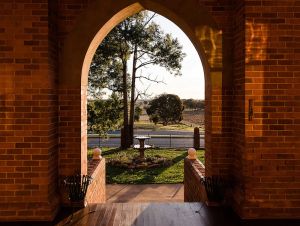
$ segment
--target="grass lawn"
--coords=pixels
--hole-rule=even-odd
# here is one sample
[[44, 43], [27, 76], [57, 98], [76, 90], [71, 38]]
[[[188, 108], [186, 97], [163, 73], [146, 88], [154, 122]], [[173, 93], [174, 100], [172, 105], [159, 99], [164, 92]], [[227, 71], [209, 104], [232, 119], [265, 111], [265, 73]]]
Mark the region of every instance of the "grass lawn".
[[[167, 166], [155, 168], [145, 169], [127, 169], [106, 165], [106, 182], [109, 184], [117, 183], [118, 184], [144, 184], [179, 183], [183, 183], [184, 171], [183, 167], [184, 165], [184, 159], [187, 155], [187, 150], [181, 149], [150, 149], [145, 151], [145, 157], [152, 157], [158, 155], [172, 160], [173, 164], [171, 166]], [[138, 151], [131, 149], [125, 150], [102, 148], [102, 156], [105, 157], [107, 162], [112, 158], [116, 158], [118, 155], [126, 153], [126, 155], [138, 155]], [[204, 151], [200, 149], [197, 153], [198, 158], [204, 163]], [[90, 149], [89, 153], [90, 157], [92, 152]]]

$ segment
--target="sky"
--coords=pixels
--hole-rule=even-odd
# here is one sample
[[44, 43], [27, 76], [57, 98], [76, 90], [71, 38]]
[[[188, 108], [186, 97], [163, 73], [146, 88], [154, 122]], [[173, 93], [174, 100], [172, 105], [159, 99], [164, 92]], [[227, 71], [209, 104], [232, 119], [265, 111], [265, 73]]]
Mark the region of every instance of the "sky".
[[160, 67], [151, 65], [147, 69], [143, 69], [142, 73], [149, 74], [158, 74], [163, 75], [163, 80], [165, 84], [150, 83], [144, 80], [143, 79], [143, 83], [137, 81], [137, 89], [146, 90], [144, 89], [148, 87], [147, 92], [153, 96], [151, 97], [164, 93], [176, 94], [182, 99], [187, 99], [191, 98], [196, 99], [204, 99], [204, 74], [202, 64], [199, 56], [195, 48], [189, 39], [181, 29], [176, 25], [172, 22], [166, 18], [157, 14], [153, 20], [154, 21], [161, 26], [162, 30], [166, 33], [170, 33], [179, 40], [179, 42], [183, 47], [183, 52], [187, 53], [182, 63], [182, 75], [175, 77], [167, 72], [166, 70]]

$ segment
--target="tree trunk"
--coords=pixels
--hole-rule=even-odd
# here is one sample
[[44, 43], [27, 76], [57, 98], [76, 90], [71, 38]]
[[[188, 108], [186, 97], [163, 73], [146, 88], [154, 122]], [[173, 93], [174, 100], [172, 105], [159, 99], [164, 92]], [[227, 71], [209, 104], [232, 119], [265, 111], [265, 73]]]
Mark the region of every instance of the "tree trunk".
[[129, 141], [132, 146], [133, 143], [133, 132], [134, 122], [135, 104], [135, 85], [136, 75], [137, 53], [137, 46], [136, 44], [134, 48], [133, 59], [132, 76], [131, 93], [130, 107], [129, 122]]
[[127, 61], [126, 59], [122, 60], [123, 68], [123, 75], [122, 77], [123, 85], [122, 89], [123, 93], [123, 121], [124, 119], [123, 126], [123, 133], [121, 133], [122, 138], [120, 139], [124, 141], [125, 142], [121, 142], [121, 147], [122, 149], [126, 149], [130, 147], [129, 137], [129, 133], [128, 116], [128, 106], [127, 83]]

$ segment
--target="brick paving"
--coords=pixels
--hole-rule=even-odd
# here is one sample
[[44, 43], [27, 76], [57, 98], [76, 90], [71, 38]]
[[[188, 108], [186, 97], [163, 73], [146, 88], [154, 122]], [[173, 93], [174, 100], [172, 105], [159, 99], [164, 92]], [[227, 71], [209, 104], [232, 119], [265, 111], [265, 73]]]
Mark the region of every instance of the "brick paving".
[[118, 184], [111, 184], [106, 186], [106, 203], [113, 203], [136, 202], [183, 202], [184, 198], [184, 191], [183, 184], [144, 184], [140, 185]]

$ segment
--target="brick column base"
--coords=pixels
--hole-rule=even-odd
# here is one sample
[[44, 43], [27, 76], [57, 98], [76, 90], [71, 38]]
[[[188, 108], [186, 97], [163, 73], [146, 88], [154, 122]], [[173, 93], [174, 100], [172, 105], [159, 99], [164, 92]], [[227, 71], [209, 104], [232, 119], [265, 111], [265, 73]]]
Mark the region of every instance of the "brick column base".
[[200, 184], [200, 178], [205, 175], [205, 168], [203, 164], [197, 159], [195, 160], [191, 160], [187, 158], [184, 161], [184, 201], [187, 202], [205, 202], [207, 199], [205, 190], [204, 186]]

